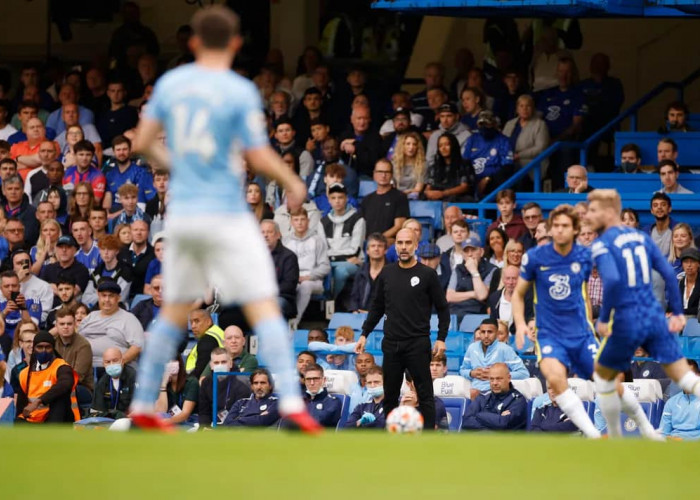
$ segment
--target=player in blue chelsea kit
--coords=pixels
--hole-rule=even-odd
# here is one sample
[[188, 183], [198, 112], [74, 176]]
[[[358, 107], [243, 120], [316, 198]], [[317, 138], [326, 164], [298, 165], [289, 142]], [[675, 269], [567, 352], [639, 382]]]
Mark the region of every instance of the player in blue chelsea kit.
[[[321, 427], [308, 413], [300, 392], [286, 322], [281, 315], [277, 300], [278, 292], [273, 263], [257, 223], [244, 200], [242, 155], [257, 172], [275, 180], [286, 189], [289, 209], [300, 207], [306, 195], [306, 186], [269, 146], [260, 98], [255, 85], [230, 70], [235, 54], [242, 44], [238, 17], [226, 7], [216, 5], [197, 11], [192, 20], [194, 34], [190, 43], [196, 62], [173, 69], [159, 80], [137, 130], [134, 150], [144, 154], [163, 168], [171, 168], [169, 213], [166, 229], [168, 247], [163, 260], [164, 302], [140, 360], [138, 384], [132, 405], [132, 422], [139, 427], [168, 430], [169, 424], [155, 415], [155, 405], [165, 364], [176, 356], [176, 348], [186, 327], [191, 304], [205, 295], [208, 288], [215, 287], [225, 302], [241, 304], [248, 321], [260, 339], [259, 357], [276, 376], [276, 389], [280, 397], [279, 412], [303, 431], [320, 433]], [[164, 128], [167, 139], [167, 149], [157, 138]]]
[[[662, 365], [669, 377], [687, 393], [700, 396], [700, 377], [691, 370], [673, 333], [681, 332], [686, 323], [675, 272], [652, 239], [646, 234], [621, 224], [621, 198], [616, 190], [608, 189], [589, 192], [589, 210], [586, 217], [592, 227], [601, 235], [592, 245], [592, 254], [603, 283], [603, 300], [596, 329], [603, 340], [596, 363], [594, 378], [600, 409], [607, 422], [609, 437], [618, 437], [622, 434], [620, 418], [621, 410], [634, 419], [641, 409], [632, 392], [616, 390], [615, 379], [618, 373], [628, 369], [635, 350], [641, 346]], [[672, 316], [667, 320], [662, 307], [653, 294], [651, 277], [654, 269], [664, 278]], [[646, 437], [660, 440], [664, 438], [652, 429], [640, 427], [640, 432]]]
[[[589, 417], [580, 398], [568, 387], [567, 369], [586, 379], [590, 379], [593, 372], [594, 357], [598, 346], [589, 317], [590, 306], [587, 296], [587, 282], [591, 272], [591, 255], [589, 250], [575, 241], [580, 228], [580, 220], [573, 206], [564, 204], [556, 207], [549, 215], [548, 223], [553, 242], [530, 250], [522, 257], [521, 274], [512, 298], [513, 315], [516, 326], [516, 344], [519, 349], [523, 347], [526, 334], [535, 342], [540, 369], [555, 394], [555, 401], [565, 415], [589, 438], [599, 438], [600, 434]], [[529, 331], [524, 313], [524, 297], [534, 282], [534, 294], [536, 331]]]

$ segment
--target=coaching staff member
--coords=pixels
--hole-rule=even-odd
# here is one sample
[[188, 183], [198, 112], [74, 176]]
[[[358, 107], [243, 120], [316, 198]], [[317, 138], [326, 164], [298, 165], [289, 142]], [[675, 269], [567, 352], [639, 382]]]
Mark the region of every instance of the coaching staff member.
[[435, 412], [433, 388], [430, 370], [431, 351], [430, 336], [430, 318], [433, 307], [437, 310], [439, 320], [437, 341], [431, 353], [440, 354], [445, 352], [445, 341], [450, 321], [448, 304], [437, 275], [434, 270], [418, 262], [415, 255], [417, 244], [415, 233], [409, 229], [401, 229], [397, 235], [395, 245], [400, 262], [385, 266], [378, 277], [373, 298], [367, 318], [362, 327], [362, 334], [356, 346], [356, 353], [362, 353], [368, 336], [385, 313], [384, 334], [382, 343], [384, 379], [384, 412], [386, 416], [398, 405], [404, 370], [408, 370], [414, 380], [420, 410], [424, 418], [424, 429], [435, 429]]

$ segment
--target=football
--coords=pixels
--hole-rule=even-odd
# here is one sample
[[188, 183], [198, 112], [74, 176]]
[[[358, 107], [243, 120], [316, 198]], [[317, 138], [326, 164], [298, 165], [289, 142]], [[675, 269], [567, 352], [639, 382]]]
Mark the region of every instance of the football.
[[386, 429], [391, 433], [401, 433], [412, 434], [421, 432], [423, 428], [424, 422], [423, 416], [416, 408], [409, 406], [399, 406], [390, 412], [386, 421]]

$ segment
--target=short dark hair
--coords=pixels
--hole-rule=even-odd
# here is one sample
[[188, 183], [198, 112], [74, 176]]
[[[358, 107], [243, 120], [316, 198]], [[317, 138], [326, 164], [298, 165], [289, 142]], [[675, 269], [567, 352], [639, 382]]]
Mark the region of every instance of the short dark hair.
[[316, 363], [314, 363], [306, 368], [306, 370], [305, 374], [309, 372], [310, 371], [317, 371], [321, 373], [322, 375], [324, 374], [324, 370], [322, 366]]
[[278, 119], [277, 123], [275, 123], [274, 128], [275, 132], [279, 127], [281, 125], [289, 125], [294, 130], [296, 130], [293, 123], [292, 122], [288, 117], [285, 116]]
[[37, 111], [38, 113], [39, 107], [35, 102], [27, 100], [23, 100], [19, 105], [17, 109], [18, 109], [18, 113], [22, 111], [23, 109], [27, 108], [31, 108]]
[[91, 142], [87, 140], [81, 140], [76, 143], [74, 147], [74, 150], [76, 153], [82, 151], [88, 151], [94, 154], [95, 152], [95, 147], [92, 142]]
[[669, 137], [664, 137], [659, 140], [659, 144], [661, 143], [665, 143], [670, 144], [674, 153], [678, 151], [677, 144], [674, 140]]
[[4, 279], [5, 278], [18, 278], [18, 276], [15, 272], [14, 270], [8, 270], [1, 273], [0, 274], [0, 280]]
[[621, 154], [623, 153], [630, 152], [634, 152], [637, 158], [641, 158], [641, 149], [636, 144], [632, 143], [628, 143], [628, 144], [623, 145], [621, 149]]
[[232, 38], [238, 35], [240, 23], [238, 16], [228, 8], [218, 5], [214, 5], [197, 11], [193, 17], [191, 24], [194, 35], [201, 39], [205, 48], [214, 49], [225, 49]]
[[374, 232], [369, 235], [367, 239], [368, 243], [370, 241], [377, 241], [383, 243], [383, 244], [386, 249], [388, 243], [386, 238], [382, 233], [378, 232]]
[[673, 101], [667, 105], [666, 110], [666, 115], [668, 114], [670, 110], [678, 110], [683, 111], [687, 116], [689, 113], [689, 109], [687, 105], [683, 102], [681, 101]]
[[252, 384], [256, 376], [261, 375], [265, 375], [267, 378], [271, 386], [274, 386], [274, 382], [272, 377], [270, 373], [267, 369], [263, 368], [258, 368], [254, 370], [250, 376], [250, 382], [252, 386]]
[[310, 351], [306, 350], [303, 351], [299, 352], [297, 356], [297, 360], [301, 355], [307, 355], [311, 356], [314, 360], [315, 363], [317, 359], [317, 355], [314, 353]]
[[[9, 142], [5, 140], [0, 140], [0, 150], [7, 151], [11, 150], [11, 146]], [[5, 158], [8, 159], [12, 159], [10, 158]], [[16, 166], [16, 161], [15, 164]]]
[[526, 211], [532, 209], [536, 208], [540, 210], [540, 212], [542, 211], [541, 207], [538, 203], [534, 202], [527, 202], [521, 209], [521, 213]]
[[[5, 159], [0, 160], [0, 165], [7, 163], [12, 164], [16, 170], [17, 166], [17, 162], [13, 159], [9, 157], [3, 158]], [[2, 146], [0, 143], [0, 148], [1, 150]]]
[[486, 318], [480, 323], [480, 327], [484, 326], [485, 325], [491, 325], [496, 327], [497, 330], [498, 328], [498, 323], [496, 319], [490, 318]]
[[130, 139], [129, 139], [123, 135], [116, 135], [112, 140], [112, 147], [114, 147], [118, 145], [126, 143], [131, 150], [132, 145]]
[[650, 206], [656, 200], [662, 200], [666, 202], [671, 208], [672, 204], [671, 199], [666, 193], [662, 192], [655, 192], [651, 199]]
[[55, 315], [56, 319], [58, 319], [69, 316], [75, 317], [75, 311], [72, 307], [62, 306], [57, 310]]
[[677, 163], [672, 160], [665, 159], [658, 163], [657, 170], [660, 174], [661, 169], [666, 166], [671, 166], [674, 170], [675, 172], [679, 172], [679, 167]]
[[74, 287], [76, 285], [76, 281], [71, 275], [64, 273], [59, 273], [59, 275], [57, 279], [56, 284], [57, 287], [63, 284], [69, 285]]
[[508, 199], [514, 203], [516, 202], [516, 194], [514, 190], [512, 189], [504, 189], [499, 191], [498, 191], [496, 196], [496, 200], [497, 204], [500, 200], [507, 199]]

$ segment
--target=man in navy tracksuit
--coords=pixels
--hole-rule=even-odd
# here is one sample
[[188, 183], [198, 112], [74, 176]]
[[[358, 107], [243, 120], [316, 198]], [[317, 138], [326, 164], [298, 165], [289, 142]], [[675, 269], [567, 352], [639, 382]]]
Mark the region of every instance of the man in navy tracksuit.
[[325, 427], [335, 427], [340, 421], [342, 405], [340, 400], [334, 396], [330, 395], [324, 387], [325, 378], [323, 368], [317, 364], [313, 364], [307, 368], [304, 374], [305, 392], [305, 399], [309, 413], [315, 420]]
[[269, 372], [264, 369], [256, 369], [253, 373], [250, 378], [251, 385], [253, 392], [249, 398], [238, 400], [231, 408], [222, 425], [227, 426], [268, 427], [276, 423], [280, 417], [278, 409], [278, 399], [271, 395], [273, 389], [272, 382], [272, 378]]
[[369, 369], [365, 378], [365, 385], [368, 395], [372, 398], [371, 401], [357, 405], [352, 412], [344, 426], [348, 428], [376, 428], [383, 429], [385, 425], [384, 398], [383, 377], [382, 367], [374, 366]]
[[548, 402], [542, 406], [533, 410], [532, 414], [531, 429], [532, 432], [548, 432], [575, 433], [580, 432], [578, 428], [562, 411], [553, 399], [553, 393], [551, 387], [548, 391]]
[[496, 363], [490, 367], [490, 385], [491, 391], [484, 395], [479, 395], [469, 407], [462, 421], [462, 428], [470, 430], [516, 430], [525, 429], [527, 418], [527, 403], [525, 397], [511, 386], [510, 372], [507, 365], [503, 363]]

